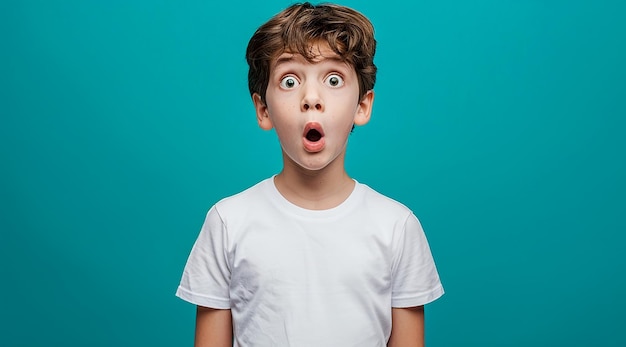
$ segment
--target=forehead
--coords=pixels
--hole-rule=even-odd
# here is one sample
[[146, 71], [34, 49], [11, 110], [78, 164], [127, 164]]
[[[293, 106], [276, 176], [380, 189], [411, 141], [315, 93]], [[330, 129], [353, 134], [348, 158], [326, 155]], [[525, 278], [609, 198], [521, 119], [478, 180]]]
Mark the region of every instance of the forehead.
[[278, 53], [272, 61], [271, 67], [274, 69], [282, 65], [290, 63], [315, 64], [325, 62], [335, 63], [347, 66], [350, 66], [345, 59], [332, 50], [327, 42], [319, 41], [308, 45], [305, 52], [295, 52], [291, 50], [287, 50]]

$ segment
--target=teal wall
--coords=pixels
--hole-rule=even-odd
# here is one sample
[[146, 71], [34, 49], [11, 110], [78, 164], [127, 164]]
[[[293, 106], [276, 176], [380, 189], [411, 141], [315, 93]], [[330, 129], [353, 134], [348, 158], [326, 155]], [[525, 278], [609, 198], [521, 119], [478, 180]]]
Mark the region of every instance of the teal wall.
[[[427, 339], [430, 346], [626, 346], [625, 324], [626, 160], [626, 1], [355, 1], [343, 2], [366, 13], [375, 24], [379, 43], [377, 96], [372, 121], [352, 134], [347, 164], [350, 175], [411, 207], [423, 222], [448, 294], [427, 307]], [[258, 25], [291, 2], [287, 1], [242, 2], [176, 1], [6, 1], [0, 4], [0, 141], [0, 346], [191, 346], [195, 308], [174, 296], [184, 263], [208, 208], [218, 199], [241, 190], [280, 170], [280, 154], [275, 134], [257, 129], [246, 85], [245, 44]]]

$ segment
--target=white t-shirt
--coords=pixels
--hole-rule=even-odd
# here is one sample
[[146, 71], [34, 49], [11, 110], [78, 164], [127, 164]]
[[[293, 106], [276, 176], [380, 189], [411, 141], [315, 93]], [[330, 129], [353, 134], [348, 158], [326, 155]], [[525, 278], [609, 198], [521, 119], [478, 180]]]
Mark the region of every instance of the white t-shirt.
[[424, 305], [440, 297], [444, 292], [424, 233], [418, 220], [407, 207], [357, 182], [350, 196], [339, 206], [326, 210], [307, 210], [290, 203], [276, 189], [272, 177], [238, 194], [222, 200], [211, 208], [186, 264], [176, 295], [192, 304], [221, 309], [231, 309], [236, 347], [253, 346], [329, 347], [334, 346], [385, 347], [391, 331], [391, 308]]

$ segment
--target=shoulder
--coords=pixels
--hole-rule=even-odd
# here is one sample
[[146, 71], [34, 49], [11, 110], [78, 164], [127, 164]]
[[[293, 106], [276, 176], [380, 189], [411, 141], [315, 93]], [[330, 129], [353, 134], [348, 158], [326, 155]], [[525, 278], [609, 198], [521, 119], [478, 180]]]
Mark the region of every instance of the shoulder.
[[271, 183], [271, 178], [263, 180], [248, 188], [240, 192], [222, 199], [215, 203], [214, 208], [221, 214], [244, 214], [255, 208], [266, 204], [269, 197], [268, 190]]
[[361, 183], [357, 183], [360, 191], [361, 190], [358, 209], [360, 216], [374, 225], [380, 226], [386, 230], [394, 230], [394, 232], [403, 232], [407, 225], [416, 222], [420, 224], [415, 214], [409, 207], [398, 201], [373, 189], [366, 185]]
[[228, 221], [232, 222], [238, 220], [248, 220], [257, 214], [262, 213], [261, 210], [266, 209], [271, 203], [271, 178], [268, 178], [236, 194], [224, 198], [215, 203], [209, 211], [209, 215], [212, 214], [223, 222], [221, 223], [229, 224]]
[[398, 216], [399, 217], [404, 216], [406, 217], [414, 213], [409, 208], [400, 202], [377, 191], [365, 184], [357, 182], [357, 188], [361, 191], [362, 197], [361, 203], [366, 210], [371, 213], [378, 213], [386, 215]]

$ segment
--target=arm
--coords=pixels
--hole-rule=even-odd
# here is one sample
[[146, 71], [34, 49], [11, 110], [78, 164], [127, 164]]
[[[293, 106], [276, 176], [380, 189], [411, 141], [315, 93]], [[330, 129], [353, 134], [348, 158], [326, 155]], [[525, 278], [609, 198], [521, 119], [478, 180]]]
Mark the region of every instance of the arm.
[[415, 306], [417, 307], [399, 308], [392, 308], [392, 329], [390, 338], [387, 347], [425, 347], [424, 334], [424, 306]]
[[228, 309], [214, 309], [201, 306], [197, 306], [195, 340], [194, 347], [232, 347], [233, 344], [232, 339], [232, 328], [231, 311]]

